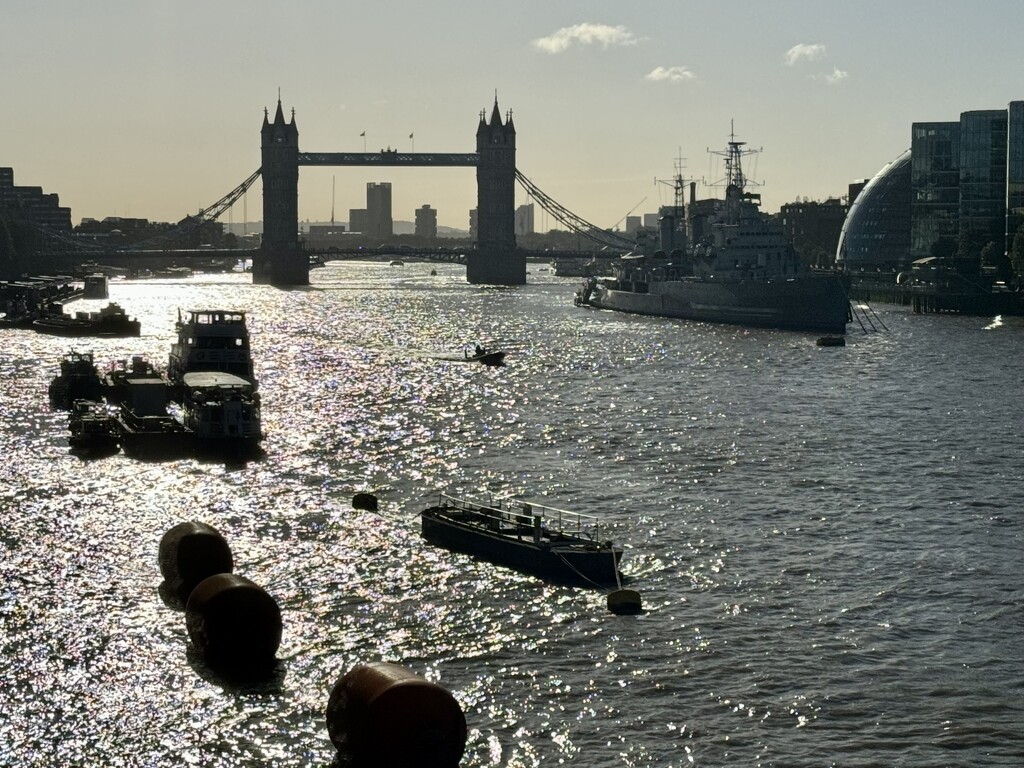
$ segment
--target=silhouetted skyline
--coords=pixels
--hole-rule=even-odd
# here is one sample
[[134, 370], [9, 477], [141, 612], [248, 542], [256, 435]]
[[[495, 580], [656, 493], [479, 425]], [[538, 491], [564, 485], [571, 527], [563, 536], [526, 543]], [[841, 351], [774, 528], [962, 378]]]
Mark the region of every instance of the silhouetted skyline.
[[[285, 110], [295, 112], [302, 151], [371, 151], [385, 147], [424, 152], [470, 152], [479, 111], [492, 107], [496, 91], [502, 110], [512, 110], [519, 133], [517, 167], [555, 200], [599, 226], [613, 226], [641, 201], [637, 215], [667, 202], [672, 190], [654, 180], [670, 178], [681, 155], [685, 177], [712, 182], [721, 174], [705, 150], [724, 147], [733, 120], [737, 138], [766, 151], [749, 171], [770, 211], [801, 197], [821, 200], [845, 193], [848, 182], [870, 177], [909, 147], [913, 121], [954, 120], [964, 110], [1000, 108], [1022, 96], [1019, 75], [1024, 66], [1018, 31], [1024, 27], [1024, 4], [1011, 0], [828, 3], [800, 0], [755, 6], [664, 2], [635, 5], [600, 0], [548, 3], [532, 0], [502, 5], [446, 0], [424, 5], [400, 3], [282, 5], [263, 2], [86, 5], [60, 0], [6, 8], [0, 61], [8, 73], [2, 91], [5, 113], [3, 165], [14, 167], [19, 183], [58, 193], [77, 221], [114, 215], [172, 221], [216, 201], [246, 178], [260, 164], [259, 133], [264, 107], [275, 108], [279, 90]], [[303, 169], [299, 185], [299, 219], [329, 220], [334, 176], [338, 209], [357, 207], [369, 181], [394, 183], [394, 209], [412, 211], [427, 202], [438, 210], [438, 224], [465, 229], [477, 194], [472, 172], [461, 168], [375, 169]], [[222, 222], [260, 219], [259, 184]], [[538, 231], [556, 225], [539, 214]]]

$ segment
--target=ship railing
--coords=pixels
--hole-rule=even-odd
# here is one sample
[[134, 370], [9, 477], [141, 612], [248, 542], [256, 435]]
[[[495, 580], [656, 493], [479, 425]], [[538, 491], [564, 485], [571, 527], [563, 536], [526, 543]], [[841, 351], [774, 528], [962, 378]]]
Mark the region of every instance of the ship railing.
[[464, 518], [485, 523], [496, 529], [509, 527], [520, 531], [531, 530], [536, 524], [535, 518], [540, 518], [540, 525], [549, 536], [573, 538], [598, 543], [602, 541], [600, 520], [596, 516], [575, 512], [512, 497], [490, 495], [487, 500], [462, 498], [440, 493], [440, 504], [459, 510]]

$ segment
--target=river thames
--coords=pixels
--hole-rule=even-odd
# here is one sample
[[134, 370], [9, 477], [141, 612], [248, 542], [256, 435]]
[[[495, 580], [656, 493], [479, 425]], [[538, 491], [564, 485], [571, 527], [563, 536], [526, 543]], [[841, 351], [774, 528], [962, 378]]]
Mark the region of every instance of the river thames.
[[[1024, 755], [1024, 319], [915, 315], [902, 306], [874, 305], [886, 329], [864, 334], [853, 324], [845, 348], [816, 347], [814, 335], [631, 316], [572, 306], [576, 284], [534, 264], [526, 287], [494, 288], [467, 285], [462, 266], [335, 262], [313, 272], [309, 289], [287, 291], [250, 284], [246, 274], [204, 275], [178, 281], [113, 281], [109, 297], [143, 322], [141, 339], [74, 340], [0, 329], [0, 544], [0, 640], [6, 677], [0, 693], [0, 764], [14, 766], [330, 766], [335, 758], [324, 715], [330, 688], [355, 663], [394, 661], [446, 687], [463, 707], [470, 732], [463, 767], [577, 765], [585, 768], [715, 766], [1022, 766]], [[191, 460], [144, 464], [121, 455], [84, 463], [68, 452], [65, 412], [49, 410], [46, 388], [64, 351], [92, 349], [101, 365], [139, 353], [165, 365], [178, 309], [245, 309], [263, 404], [266, 458], [239, 466]], [[641, 616], [612, 616], [600, 591], [553, 585], [424, 544], [416, 517], [441, 491], [510, 494], [597, 516], [626, 551], [622, 568], [647, 609]], [[265, 686], [234, 688], [206, 670], [190, 647], [183, 614], [161, 600], [157, 548], [165, 531], [191, 519], [220, 529], [234, 552], [235, 571], [265, 588], [281, 606], [284, 626], [277, 677]], [[493, 368], [451, 360], [476, 341], [507, 350], [506, 366]], [[379, 512], [353, 510], [350, 499], [361, 490], [378, 495]], [[68, 309], [95, 309], [106, 301], [81, 301]]]

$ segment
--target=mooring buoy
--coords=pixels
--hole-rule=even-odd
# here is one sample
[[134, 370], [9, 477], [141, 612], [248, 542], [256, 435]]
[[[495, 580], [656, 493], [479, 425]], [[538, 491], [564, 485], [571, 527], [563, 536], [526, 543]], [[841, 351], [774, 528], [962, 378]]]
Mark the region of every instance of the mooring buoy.
[[370, 511], [378, 511], [378, 501], [375, 495], [365, 492], [355, 493], [352, 499], [352, 508]]
[[619, 615], [635, 615], [643, 612], [641, 595], [637, 591], [629, 589], [618, 589], [608, 594], [607, 599], [608, 609], [613, 613]]
[[256, 673], [273, 666], [282, 635], [282, 617], [277, 603], [265, 590], [246, 578], [235, 574], [222, 573], [210, 576], [199, 583], [191, 593], [186, 606], [186, 624], [190, 639], [210, 666]]
[[178, 524], [166, 532], [160, 542], [158, 552], [159, 568], [168, 588], [184, 604], [195, 586], [208, 577], [220, 573], [231, 573], [233, 569], [233, 557], [228, 543], [216, 529], [206, 523], [191, 521]]
[[461, 707], [449, 691], [398, 664], [380, 662], [357, 665], [336, 682], [330, 694], [326, 714], [329, 737], [343, 759], [350, 760], [355, 765], [384, 768], [457, 768], [463, 754], [467, 738], [467, 725]]

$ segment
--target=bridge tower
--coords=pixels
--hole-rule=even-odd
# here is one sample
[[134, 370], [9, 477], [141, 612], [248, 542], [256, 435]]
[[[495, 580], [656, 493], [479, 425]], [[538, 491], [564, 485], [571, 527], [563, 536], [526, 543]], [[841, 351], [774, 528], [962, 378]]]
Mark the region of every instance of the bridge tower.
[[526, 283], [526, 256], [516, 248], [514, 228], [515, 188], [515, 161], [516, 133], [510, 112], [503, 124], [496, 98], [489, 124], [482, 111], [476, 135], [478, 160], [477, 169], [478, 198], [477, 211], [477, 248], [467, 254], [467, 281], [474, 284], [521, 285]]
[[293, 112], [291, 122], [286, 122], [279, 98], [274, 121], [270, 122], [266, 109], [261, 133], [263, 200], [263, 233], [262, 246], [253, 263], [253, 282], [277, 286], [304, 285], [309, 284], [309, 271], [308, 258], [301, 246], [298, 236], [298, 172], [299, 164], [298, 131]]

